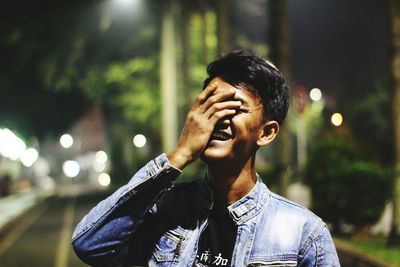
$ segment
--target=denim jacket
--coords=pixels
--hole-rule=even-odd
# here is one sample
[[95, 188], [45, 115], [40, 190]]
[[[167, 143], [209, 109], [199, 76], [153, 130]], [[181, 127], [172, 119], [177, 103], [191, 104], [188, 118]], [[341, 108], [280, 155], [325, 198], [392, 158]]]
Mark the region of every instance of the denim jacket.
[[[119, 189], [92, 209], [80, 222], [73, 233], [72, 242], [76, 254], [85, 262], [93, 266], [174, 266], [185, 267], [192, 266], [195, 260], [200, 237], [207, 224], [207, 217], [213, 205], [212, 193], [205, 179], [187, 183], [176, 183], [175, 180], [181, 172], [170, 165], [164, 153], [150, 162], [135, 174], [129, 183]], [[340, 266], [335, 248], [330, 233], [322, 220], [308, 210], [269, 191], [265, 184], [258, 178], [256, 185], [248, 194], [228, 207], [229, 213], [238, 228], [232, 259], [232, 266]]]

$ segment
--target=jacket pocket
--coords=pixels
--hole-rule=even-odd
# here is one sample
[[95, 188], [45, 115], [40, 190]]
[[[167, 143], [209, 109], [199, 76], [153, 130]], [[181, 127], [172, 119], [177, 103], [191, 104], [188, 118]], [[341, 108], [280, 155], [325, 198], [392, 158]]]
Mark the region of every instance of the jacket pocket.
[[169, 230], [164, 233], [156, 243], [155, 248], [153, 252], [153, 257], [154, 255], [156, 262], [172, 261], [176, 260], [178, 257], [180, 252], [180, 248], [184, 238], [184, 236], [174, 230]]
[[281, 255], [263, 256], [250, 257], [248, 265], [248, 267], [260, 267], [264, 266], [285, 267], [290, 267], [297, 266], [297, 255], [293, 254], [285, 254]]

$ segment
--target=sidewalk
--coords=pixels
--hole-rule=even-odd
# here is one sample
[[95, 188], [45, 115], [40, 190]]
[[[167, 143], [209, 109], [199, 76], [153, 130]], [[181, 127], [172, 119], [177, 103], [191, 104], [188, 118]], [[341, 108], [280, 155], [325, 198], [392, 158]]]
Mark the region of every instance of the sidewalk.
[[50, 193], [46, 193], [42, 191], [30, 189], [31, 190], [26, 190], [0, 199], [0, 234], [6, 227], [6, 226], [15, 220], [20, 216], [33, 207], [42, 200], [51, 195]]
[[81, 195], [100, 190], [104, 190], [104, 188], [94, 187], [88, 184], [72, 184], [68, 185], [57, 186], [54, 190], [47, 190], [31, 189], [20, 192], [0, 199], [0, 236], [7, 227], [9, 225], [36, 205], [47, 198], [56, 195], [60, 197], [73, 196]]

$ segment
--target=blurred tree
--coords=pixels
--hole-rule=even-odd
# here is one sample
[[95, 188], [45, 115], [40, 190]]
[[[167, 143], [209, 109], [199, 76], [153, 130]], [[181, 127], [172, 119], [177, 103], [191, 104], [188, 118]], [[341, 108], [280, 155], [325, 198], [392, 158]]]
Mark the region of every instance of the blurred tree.
[[393, 198], [393, 219], [391, 231], [388, 241], [389, 245], [400, 247], [400, 4], [398, 0], [390, 0], [392, 13], [391, 15], [392, 37], [392, 66], [393, 88], [392, 106], [393, 110], [394, 140], [395, 157], [394, 166], [394, 175]]
[[[1, 10], [2, 20], [0, 27], [0, 55], [2, 59], [0, 78], [0, 118], [2, 123], [10, 128], [27, 130], [26, 136], [35, 135], [42, 139], [49, 134], [57, 134], [71, 127], [72, 123], [90, 106], [94, 104], [102, 106], [107, 120], [111, 150], [116, 151], [123, 150], [123, 157], [112, 157], [113, 165], [121, 171], [129, 169], [120, 166], [135, 166], [137, 158], [133, 157], [134, 150], [132, 143], [133, 134], [142, 133], [147, 137], [147, 146], [150, 150], [147, 157], [160, 152], [160, 126], [159, 43], [161, 17], [157, 16], [163, 9], [160, 1], [143, 1], [137, 6], [133, 1], [125, 3], [89, 1], [81, 2], [76, 0], [59, 2], [43, 1], [39, 3], [23, 0], [9, 4], [10, 8]], [[127, 178], [127, 174], [118, 176]], [[124, 143], [118, 144], [119, 140]]]
[[[290, 73], [289, 36], [289, 27], [287, 9], [287, 0], [282, 0], [280, 1], [270, 1], [269, 8], [270, 19], [269, 23], [270, 39], [270, 57], [272, 61], [284, 74], [287, 82], [290, 83]], [[289, 176], [288, 169], [290, 164], [291, 150], [291, 141], [290, 132], [288, 127], [288, 123], [284, 123], [281, 127], [277, 142], [276, 152], [277, 154], [277, 167], [280, 171], [279, 193], [285, 197], [287, 194], [287, 188], [289, 184]]]
[[[181, 1], [181, 20], [180, 24], [181, 52], [181, 57], [180, 72], [182, 77], [181, 82], [183, 94], [182, 93], [181, 105], [185, 111], [188, 111], [192, 104], [197, 93], [201, 90], [206, 74], [206, 67], [209, 62], [215, 60], [217, 56], [217, 45], [216, 18], [213, 6], [215, 6], [201, 0], [195, 1]], [[179, 118], [183, 121], [184, 117]]]
[[192, 82], [190, 76], [190, 71], [192, 64], [190, 57], [191, 50], [190, 43], [191, 33], [190, 28], [190, 24], [192, 13], [192, 6], [189, 1], [181, 0], [181, 14], [180, 18], [181, 18], [180, 28], [181, 34], [180, 33], [182, 53], [181, 60], [182, 85], [184, 99], [183, 104], [184, 113], [186, 114], [189, 110], [191, 106], [192, 95], [193, 87]]
[[[268, 46], [269, 36], [269, 25], [268, 21], [269, 15], [269, 1], [249, 1], [231, 0], [230, 11], [230, 18], [231, 38], [230, 44], [232, 48], [241, 48], [248, 49], [255, 52], [259, 56], [266, 58], [268, 55], [269, 44]], [[260, 27], [260, 25], [266, 25], [266, 27]]]
[[216, 29], [217, 27], [215, 9], [214, 5], [200, 0], [196, 1], [181, 1], [181, 16], [179, 25], [181, 53], [178, 77], [178, 86], [182, 92], [179, 96], [179, 106], [183, 108], [180, 118], [181, 125], [185, 118], [186, 113], [190, 108], [193, 103], [194, 99], [201, 90], [203, 86], [203, 82], [206, 77], [206, 69], [207, 63], [216, 59], [217, 55], [217, 36]]
[[218, 6], [217, 7], [217, 21], [218, 43], [218, 54], [221, 55], [229, 51], [232, 47], [230, 44], [231, 38], [230, 39], [229, 14], [230, 14], [229, 9], [229, 0], [220, 0], [218, 1], [217, 2]]
[[201, 23], [201, 36], [204, 37], [199, 39], [201, 49], [200, 51], [202, 63], [205, 65], [208, 64], [208, 57], [207, 36], [208, 27], [207, 22], [207, 13], [208, 9], [207, 2], [203, 1], [205, 2], [200, 3], [199, 6], [199, 12]]
[[[43, 1], [39, 3], [33, 3], [29, 1], [20, 1], [7, 4], [7, 8], [0, 10], [1, 21], [0, 26], [0, 56], [2, 64], [0, 66], [0, 120], [3, 127], [10, 127], [26, 138], [33, 135], [43, 138], [48, 134], [59, 133], [64, 130], [89, 107], [89, 101], [78, 88], [72, 86], [68, 92], [57, 93], [44, 87], [42, 81], [38, 78], [40, 74], [40, 66], [49, 51], [59, 50], [62, 54], [66, 49], [66, 44], [62, 42], [56, 33], [62, 29], [66, 32], [62, 32], [64, 39], [69, 39], [76, 21], [71, 6], [61, 7], [50, 1]], [[54, 10], [46, 14], [46, 10]], [[72, 2], [74, 8], [76, 3]]]
[[[390, 195], [390, 180], [389, 172], [384, 169], [378, 164], [366, 160], [363, 146], [359, 145], [347, 132], [334, 130], [328, 133], [317, 141], [307, 163], [305, 171], [305, 181], [311, 186], [313, 202], [312, 207], [315, 212], [328, 222], [332, 223], [334, 227], [334, 232], [340, 230], [340, 223], [346, 223], [351, 224], [355, 226], [358, 233], [367, 234], [369, 226], [376, 222], [383, 210], [386, 202]], [[368, 193], [368, 197], [364, 196]]]
[[162, 110], [161, 114], [162, 118], [162, 130], [163, 150], [167, 152], [173, 149], [176, 143], [178, 136], [177, 132], [178, 124], [178, 113], [177, 74], [177, 56], [176, 41], [180, 39], [178, 37], [177, 39], [176, 22], [177, 11], [179, 2], [176, 0], [168, 0], [163, 3], [164, 4], [161, 27], [161, 56], [160, 68], [161, 88]]
[[[371, 160], [377, 161], [384, 165], [390, 165], [393, 161], [393, 118], [391, 110], [391, 97], [390, 82], [388, 78], [380, 80], [377, 78], [373, 83], [370, 79], [361, 79], [359, 84], [353, 86], [352, 92], [347, 92], [354, 97], [349, 97], [341, 101], [341, 108], [348, 125], [352, 132], [367, 150]], [[355, 96], [359, 100], [353, 101]]]

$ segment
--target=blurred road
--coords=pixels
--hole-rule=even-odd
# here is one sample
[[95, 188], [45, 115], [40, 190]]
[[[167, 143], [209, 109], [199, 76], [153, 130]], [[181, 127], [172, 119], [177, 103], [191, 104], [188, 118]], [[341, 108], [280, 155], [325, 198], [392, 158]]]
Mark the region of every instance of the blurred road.
[[98, 202], [106, 196], [105, 191], [77, 196], [59, 196], [49, 198], [34, 208], [24, 215], [15, 223], [10, 227], [0, 240], [0, 267], [25, 267], [29, 266], [46, 267], [71, 267], [87, 266], [78, 259], [75, 255], [70, 244], [70, 240], [74, 227], [87, 212]]

